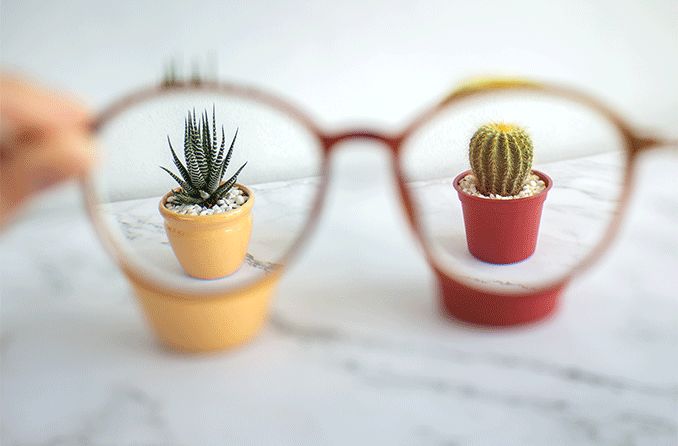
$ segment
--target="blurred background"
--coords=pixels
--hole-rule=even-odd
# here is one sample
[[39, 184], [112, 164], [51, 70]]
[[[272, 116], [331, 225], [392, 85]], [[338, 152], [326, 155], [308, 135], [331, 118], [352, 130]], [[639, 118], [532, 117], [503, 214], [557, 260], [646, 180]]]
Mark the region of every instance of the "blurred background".
[[[632, 1], [503, 2], [491, 1], [427, 1], [423, 2], [370, 0], [362, 2], [304, 1], [162, 1], [134, 1], [96, 2], [80, 0], [57, 2], [5, 0], [2, 4], [0, 35], [2, 69], [21, 73], [53, 87], [73, 92], [95, 111], [133, 89], [158, 82], [171, 59], [179, 60], [186, 73], [196, 63], [203, 72], [218, 73], [220, 78], [267, 89], [299, 105], [328, 130], [356, 123], [368, 124], [388, 131], [406, 123], [407, 119], [440, 98], [463, 79], [478, 75], [520, 75], [574, 85], [609, 103], [636, 125], [676, 133], [678, 61], [678, 5], [674, 0]], [[59, 190], [60, 202], [77, 202]], [[49, 198], [39, 205], [49, 205]]]

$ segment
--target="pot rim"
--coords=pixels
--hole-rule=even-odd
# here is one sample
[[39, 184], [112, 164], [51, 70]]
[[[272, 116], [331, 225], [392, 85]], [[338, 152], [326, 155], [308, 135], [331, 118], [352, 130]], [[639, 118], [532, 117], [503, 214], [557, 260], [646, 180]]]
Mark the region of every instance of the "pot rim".
[[192, 215], [180, 214], [166, 208], [165, 205], [167, 198], [174, 192], [178, 191], [180, 187], [174, 188], [162, 196], [159, 205], [159, 210], [163, 218], [182, 222], [199, 224], [222, 223], [238, 218], [247, 214], [251, 211], [255, 199], [254, 194], [250, 188], [239, 183], [234, 184], [247, 193], [248, 199], [241, 207], [236, 210], [217, 214], [207, 215]]
[[540, 193], [528, 197], [508, 199], [484, 198], [469, 194], [462, 190], [459, 184], [464, 177], [472, 173], [472, 169], [467, 169], [455, 177], [453, 181], [453, 187], [458, 192], [459, 196], [469, 200], [474, 200], [479, 202], [506, 203], [526, 202], [532, 200], [540, 199], [549, 192], [553, 185], [552, 179], [546, 174], [538, 170], [532, 169], [531, 172], [535, 174], [546, 183], [546, 187]]

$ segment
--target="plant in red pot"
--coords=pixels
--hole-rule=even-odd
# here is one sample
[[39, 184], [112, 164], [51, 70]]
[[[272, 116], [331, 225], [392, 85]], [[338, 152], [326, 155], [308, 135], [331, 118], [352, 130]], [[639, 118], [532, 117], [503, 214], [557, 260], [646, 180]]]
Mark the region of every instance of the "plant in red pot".
[[544, 173], [532, 170], [533, 144], [529, 134], [522, 128], [514, 124], [490, 123], [480, 127], [471, 138], [469, 148], [470, 171], [463, 172], [456, 177], [453, 184], [458, 193], [462, 206], [468, 249], [473, 256], [483, 261], [496, 264], [507, 264], [523, 261], [535, 252], [543, 204], [552, 185], [551, 179]]

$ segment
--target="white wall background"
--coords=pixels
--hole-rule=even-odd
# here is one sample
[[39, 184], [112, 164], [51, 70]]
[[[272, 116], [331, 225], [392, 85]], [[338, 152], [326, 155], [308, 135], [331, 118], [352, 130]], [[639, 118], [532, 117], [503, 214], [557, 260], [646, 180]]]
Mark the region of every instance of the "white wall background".
[[214, 0], [188, 1], [110, 1], [72, 0], [53, 2], [29, 0], [4, 0], [1, 5], [0, 37], [2, 68], [22, 72], [55, 87], [75, 92], [95, 110], [133, 87], [156, 81], [169, 56], [204, 56], [211, 50], [217, 55], [220, 76], [269, 89], [293, 100], [317, 118], [328, 129], [361, 122], [388, 129], [401, 124], [464, 77], [476, 74], [526, 75], [580, 86], [615, 106], [640, 127], [654, 127], [674, 134], [678, 103], [678, 1], [528, 1], [508, 2], [476, 1], [411, 1], [377, 0], [348, 2], [299, 0], [230, 2]]

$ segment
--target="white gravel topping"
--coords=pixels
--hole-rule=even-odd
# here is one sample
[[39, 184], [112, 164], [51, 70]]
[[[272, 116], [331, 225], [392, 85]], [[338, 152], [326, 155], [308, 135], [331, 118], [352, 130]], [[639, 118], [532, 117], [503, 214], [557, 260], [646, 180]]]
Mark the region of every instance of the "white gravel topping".
[[226, 195], [223, 199], [218, 200], [217, 203], [210, 208], [196, 204], [188, 204], [182, 205], [176, 204], [177, 200], [174, 196], [169, 196], [164, 206], [170, 210], [179, 214], [186, 215], [210, 215], [224, 213], [238, 209], [247, 202], [249, 196], [242, 190], [235, 185]]
[[473, 174], [469, 174], [462, 179], [459, 183], [462, 190], [466, 193], [473, 196], [489, 199], [509, 200], [529, 197], [540, 194], [546, 187], [545, 183], [540, 177], [533, 173], [529, 175], [527, 180], [521, 191], [517, 195], [509, 196], [504, 196], [492, 194], [488, 196], [482, 194], [476, 189], [477, 179]]

